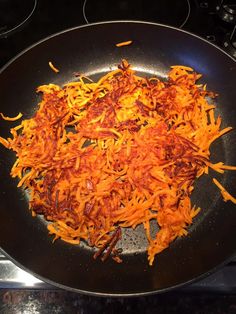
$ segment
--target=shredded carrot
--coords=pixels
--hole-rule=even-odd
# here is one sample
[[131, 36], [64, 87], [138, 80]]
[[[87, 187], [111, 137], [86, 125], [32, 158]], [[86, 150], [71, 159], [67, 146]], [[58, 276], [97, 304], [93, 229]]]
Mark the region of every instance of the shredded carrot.
[[22, 113], [20, 113], [16, 116], [14, 117], [10, 117], [6, 116], [2, 113], [0, 111], [0, 114], [2, 118], [3, 119], [7, 121], [15, 121], [19, 119], [23, 116]]
[[59, 69], [55, 67], [51, 61], [49, 61], [49, 65], [52, 70], [56, 73], [60, 72], [59, 71]]
[[226, 190], [219, 182], [217, 179], [213, 178], [213, 181], [219, 189], [223, 197], [224, 201], [228, 201], [229, 200], [235, 204], [236, 204], [236, 198], [234, 197], [227, 191]]
[[132, 44], [132, 42], [134, 41], [131, 40], [122, 42], [116, 44], [116, 47], [121, 47], [126, 46]]
[[[173, 66], [170, 71], [168, 81], [162, 81], [157, 78], [146, 78], [138, 76], [127, 61], [123, 60], [117, 69], [105, 75], [97, 82], [85, 80], [83, 76], [61, 87], [54, 84], [42, 85], [36, 90], [43, 95], [37, 111], [32, 118], [22, 121], [20, 125], [11, 129], [11, 138], [0, 138], [0, 143], [15, 152], [17, 157], [11, 171], [11, 176], [19, 179], [18, 185], [29, 192], [29, 206], [33, 215], [41, 214], [50, 222], [48, 229], [50, 234], [72, 244], [78, 244], [84, 241], [90, 246], [99, 249], [93, 258], [105, 254], [100, 259], [105, 260], [110, 253], [118, 260], [115, 246], [121, 236], [122, 228], [136, 228], [139, 224], [143, 225], [149, 243], [147, 249], [149, 264], [153, 264], [155, 255], [167, 248], [172, 241], [187, 234], [188, 227], [201, 209], [192, 205], [190, 198], [196, 178], [208, 173], [208, 167], [222, 174], [225, 170], [236, 170], [236, 166], [227, 166], [222, 162], [210, 163], [210, 144], [232, 128], [221, 129], [221, 119], [214, 114], [215, 106], [211, 103], [217, 95], [196, 82], [201, 76], [187, 66]], [[224, 200], [236, 201], [214, 178], [214, 182], [220, 189]], [[151, 221], [157, 224], [159, 229], [154, 236], [151, 230]]]

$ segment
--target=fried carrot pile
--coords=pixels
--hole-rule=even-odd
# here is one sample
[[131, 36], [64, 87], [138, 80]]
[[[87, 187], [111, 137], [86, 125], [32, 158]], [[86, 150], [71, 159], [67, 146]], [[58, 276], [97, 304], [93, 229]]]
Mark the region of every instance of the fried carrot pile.
[[[106, 249], [110, 253], [115, 252], [115, 245], [122, 235], [122, 228], [134, 228], [142, 223], [149, 243], [147, 249], [149, 264], [152, 265], [156, 254], [166, 249], [173, 240], [187, 234], [187, 228], [201, 209], [192, 205], [190, 198], [195, 179], [208, 172], [209, 167], [222, 173], [226, 169], [236, 169], [221, 162], [214, 164], [209, 161], [211, 143], [231, 129], [230, 126], [221, 130], [221, 118], [214, 115], [215, 105], [207, 100], [215, 98], [215, 94], [206, 90], [206, 86], [196, 84], [201, 75], [184, 66], [172, 66], [166, 81], [162, 81], [157, 78], [145, 78], [136, 75], [127, 61], [123, 60], [117, 69], [105, 75], [97, 82], [88, 81], [83, 75], [76, 81], [69, 83], [62, 87], [52, 84], [40, 86], [37, 91], [43, 95], [36, 114], [30, 119], [24, 120], [16, 127], [11, 129], [12, 138], [0, 139], [2, 144], [16, 153], [17, 159], [11, 170], [11, 176], [19, 178], [18, 187], [22, 187], [29, 192], [29, 206], [33, 215], [39, 214], [44, 216], [46, 220], [52, 222], [47, 226], [50, 234], [72, 244], [80, 244], [81, 240], [85, 241], [89, 246], [99, 248], [96, 257]], [[150, 227], [150, 221], [155, 221], [160, 228], [154, 237]]]

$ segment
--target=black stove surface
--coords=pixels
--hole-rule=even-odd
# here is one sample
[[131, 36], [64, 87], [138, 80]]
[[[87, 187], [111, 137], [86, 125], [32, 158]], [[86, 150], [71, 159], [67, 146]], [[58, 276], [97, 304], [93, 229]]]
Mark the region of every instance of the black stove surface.
[[[116, 0], [112, 1], [108, 0], [49, 0], [51, 1], [44, 0], [21, 2], [29, 5], [19, 11], [19, 6], [11, 6], [11, 10], [5, 3], [11, 4], [15, 1], [0, 0], [0, 67], [7, 63], [10, 59], [29, 46], [42, 39], [50, 35], [65, 29], [88, 23], [109, 20], [121, 20], [125, 19], [140, 20], [162, 23], [181, 28], [196, 34], [210, 41], [229, 52], [232, 56], [236, 57], [236, 42], [235, 38], [236, 12], [236, 1], [223, 1], [211, 0], [207, 1], [195, 0], [161, 0], [157, 1], [153, 0]], [[50, 289], [52, 287], [28, 274], [17, 267], [3, 255], [0, 253], [0, 288], [25, 288]], [[180, 290], [187, 291], [236, 292], [236, 260], [210, 276], [186, 287]], [[19, 5], [19, 0], [14, 3]]]
[[100, 21], [123, 19], [142, 20], [161, 23], [170, 25], [180, 27], [185, 23], [189, 15], [190, 11], [190, 2], [187, 0], [180, 1], [166, 0], [160, 0], [155, 2], [152, 0], [136, 0], [135, 4], [131, 1], [116, 1], [102, 0], [98, 1], [94, 0], [86, 0], [84, 8], [84, 13], [87, 24], [88, 23]]

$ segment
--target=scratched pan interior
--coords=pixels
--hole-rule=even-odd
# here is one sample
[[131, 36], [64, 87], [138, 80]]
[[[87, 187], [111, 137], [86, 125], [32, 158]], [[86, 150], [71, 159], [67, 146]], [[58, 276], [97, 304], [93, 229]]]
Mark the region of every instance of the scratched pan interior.
[[[152, 268], [148, 265], [145, 250], [145, 241], [141, 229], [132, 234], [129, 230], [118, 247], [123, 247], [122, 264], [118, 264], [110, 259], [104, 263], [98, 260], [94, 261], [92, 257], [94, 251], [85, 246], [81, 247], [74, 246], [58, 241], [52, 245], [52, 238], [48, 236], [45, 224], [41, 218], [32, 218], [28, 208], [27, 197], [23, 191], [16, 188], [16, 181], [10, 178], [9, 172], [14, 160], [14, 154], [0, 147], [0, 246], [15, 263], [45, 281], [74, 291], [102, 295], [134, 295], [161, 292], [188, 283], [214, 270], [228, 260], [236, 251], [236, 209], [234, 204], [223, 202], [218, 189], [211, 183], [212, 175], [200, 179], [196, 186], [192, 199], [196, 205], [201, 206], [203, 210], [189, 229], [189, 235], [176, 241], [166, 250], [158, 256]], [[31, 116], [39, 99], [34, 90], [40, 84], [52, 83], [61, 84], [73, 79], [74, 71], [97, 77], [115, 67], [124, 57], [143, 75], [157, 75], [164, 78], [170, 66], [174, 64], [182, 64], [193, 67], [196, 71], [202, 73], [204, 82], [208, 83], [208, 88], [218, 92], [218, 111], [221, 115], [225, 125], [236, 126], [235, 86], [236, 72], [235, 62], [218, 48], [191, 34], [166, 26], [148, 23], [127, 22], [100, 23], [68, 30], [47, 39], [33, 46], [10, 62], [0, 73], [0, 111], [11, 117], [20, 111], [27, 117]], [[234, 131], [217, 141], [212, 148], [212, 157], [214, 161], [222, 160], [227, 163], [236, 165], [236, 132]], [[231, 192], [236, 194], [236, 175], [231, 171], [218, 178]], [[8, 136], [9, 123], [1, 121], [0, 135]], [[133, 45], [117, 49], [115, 43], [133, 39]], [[50, 59], [61, 70], [57, 75], [47, 66]]]

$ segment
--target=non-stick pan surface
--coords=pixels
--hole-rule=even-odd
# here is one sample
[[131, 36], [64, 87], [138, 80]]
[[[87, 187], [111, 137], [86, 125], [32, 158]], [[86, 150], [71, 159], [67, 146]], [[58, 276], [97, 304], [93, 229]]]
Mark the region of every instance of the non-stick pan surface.
[[[27, 195], [21, 190], [16, 188], [17, 181], [10, 178], [9, 172], [14, 161], [14, 153], [0, 147], [0, 247], [15, 263], [43, 280], [53, 284], [79, 292], [104, 295], [138, 295], [165, 291], [192, 281], [214, 270], [232, 257], [236, 252], [236, 206], [229, 202], [224, 202], [217, 188], [212, 182], [212, 174], [200, 179], [196, 185], [192, 199], [195, 204], [202, 207], [202, 211], [189, 229], [189, 234], [171, 244], [169, 248], [159, 255], [151, 268], [148, 264], [145, 250], [146, 242], [141, 228], [134, 232], [127, 231], [121, 244], [123, 251], [121, 255], [124, 263], [118, 264], [111, 260], [104, 262], [92, 259], [93, 250], [85, 246], [79, 247], [70, 245], [58, 240], [53, 244], [42, 217], [32, 218], [28, 206]], [[182, 64], [192, 67], [203, 75], [203, 80], [210, 89], [220, 94], [217, 101], [218, 112], [222, 116], [224, 125], [236, 127], [236, 91], [235, 87], [236, 75], [236, 65], [234, 60], [217, 47], [189, 33], [170, 27], [149, 23], [122, 21], [124, 22], [99, 23], [67, 30], [38, 43], [19, 55], [1, 70], [0, 77], [0, 111], [12, 117], [20, 111], [27, 117], [31, 116], [39, 99], [35, 92], [37, 85], [49, 83], [62, 84], [74, 79], [74, 72], [79, 72], [96, 78], [113, 68], [125, 57], [136, 70], [143, 75], [165, 77], [171, 65]], [[236, 130], [216, 142], [212, 149], [212, 160], [236, 165]], [[226, 172], [223, 176], [215, 175], [231, 193], [236, 194], [236, 173]], [[8, 136], [9, 123], [0, 120], [0, 136]], [[115, 43], [133, 39], [133, 44], [127, 47], [117, 48]], [[47, 65], [50, 60], [60, 69], [60, 74], [55, 74]]]

